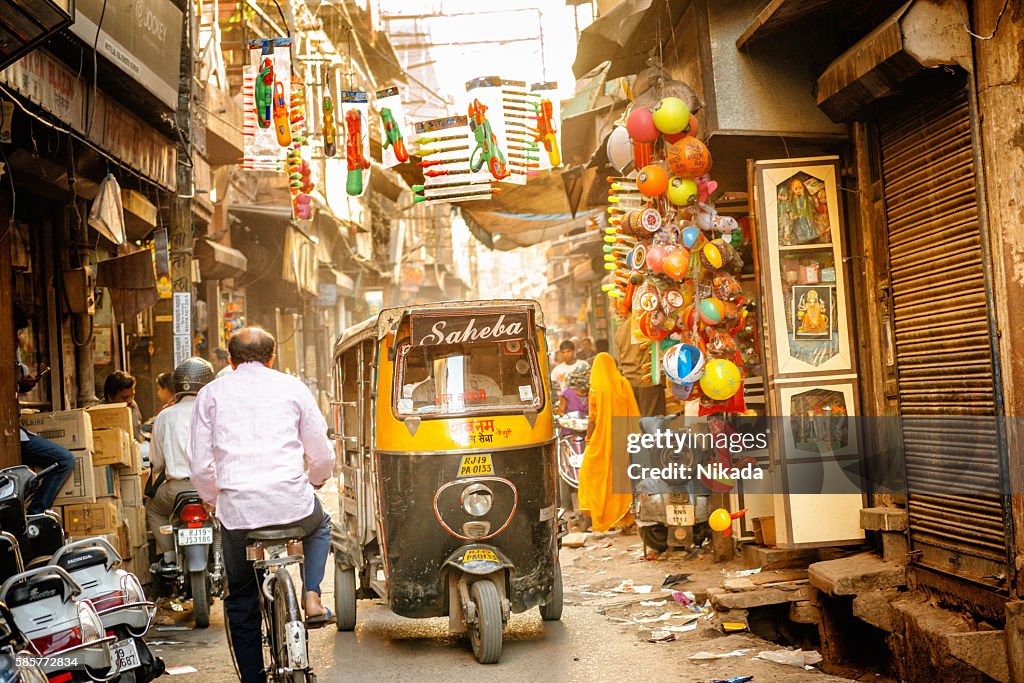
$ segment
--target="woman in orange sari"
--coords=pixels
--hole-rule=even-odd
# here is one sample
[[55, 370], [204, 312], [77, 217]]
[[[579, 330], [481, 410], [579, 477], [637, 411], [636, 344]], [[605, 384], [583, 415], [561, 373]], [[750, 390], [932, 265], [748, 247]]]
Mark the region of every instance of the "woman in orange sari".
[[620, 454], [619, 463], [613, 456], [613, 422], [616, 429], [627, 430], [631, 426], [624, 420], [612, 420], [617, 417], [631, 417], [635, 421], [640, 415], [636, 400], [628, 381], [621, 375], [611, 355], [601, 352], [593, 359], [590, 380], [590, 412], [586, 448], [580, 473], [578, 491], [580, 508], [590, 512], [593, 531], [605, 531], [617, 526], [628, 526], [632, 521], [629, 513], [632, 500], [631, 493], [615, 493], [613, 487], [613, 468], [621, 465], [623, 471], [614, 478], [629, 490], [625, 470], [628, 465], [625, 453]]

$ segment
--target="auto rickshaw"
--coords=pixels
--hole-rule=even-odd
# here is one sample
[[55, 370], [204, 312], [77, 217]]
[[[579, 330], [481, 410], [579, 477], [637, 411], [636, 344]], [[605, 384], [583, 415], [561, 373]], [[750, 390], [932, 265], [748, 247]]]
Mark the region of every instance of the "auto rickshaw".
[[347, 330], [337, 343], [334, 358], [334, 426], [339, 458], [339, 516], [331, 533], [335, 560], [335, 607], [338, 630], [355, 629], [357, 598], [382, 598], [394, 613], [413, 618], [448, 616], [452, 632], [469, 634], [474, 654], [480, 663], [494, 663], [500, 658], [503, 629], [510, 615], [539, 607], [543, 620], [559, 620], [564, 606], [559, 560], [556, 452], [541, 308], [533, 301], [497, 300], [429, 304], [389, 309]]

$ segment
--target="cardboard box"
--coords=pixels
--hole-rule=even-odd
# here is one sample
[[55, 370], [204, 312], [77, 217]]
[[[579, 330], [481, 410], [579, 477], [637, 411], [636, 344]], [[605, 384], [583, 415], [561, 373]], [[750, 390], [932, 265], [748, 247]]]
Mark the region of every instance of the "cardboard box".
[[94, 450], [91, 416], [89, 412], [80, 409], [77, 410], [21, 415], [21, 424], [27, 430], [39, 436], [70, 450]]
[[118, 428], [134, 436], [132, 412], [126, 403], [117, 403], [115, 404], [102, 404], [86, 409], [91, 418], [93, 430]]
[[119, 540], [119, 545], [115, 546], [123, 560], [131, 559], [134, 546], [131, 542], [131, 535], [128, 523], [123, 521], [117, 535]]
[[149, 546], [144, 544], [131, 549], [132, 558], [121, 567], [126, 571], [135, 574], [143, 585], [150, 583], [152, 579], [150, 572], [150, 568], [152, 561]]
[[143, 504], [144, 480], [141, 474], [124, 474], [124, 470], [119, 470], [120, 490], [120, 498], [125, 509], [133, 507], [141, 507]]
[[[97, 499], [104, 498], [120, 498], [120, 481], [115, 469], [107, 465], [94, 467], [95, 496]], [[95, 455], [93, 459], [95, 464]]]
[[119, 428], [111, 428], [107, 429], [94, 429], [93, 434], [94, 447], [93, 452], [93, 461], [95, 466], [106, 465], [121, 466], [130, 468], [132, 460], [131, 438], [127, 432]]
[[85, 538], [91, 536], [110, 534], [117, 534], [121, 525], [118, 505], [113, 502], [104, 501], [104, 502], [73, 505], [64, 506], [64, 522], [67, 533], [76, 538]]
[[86, 450], [72, 451], [76, 458], [74, 467], [58, 493], [54, 505], [69, 505], [85, 503], [96, 503], [95, 470], [90, 452]]
[[130, 473], [138, 473], [142, 468], [141, 444], [133, 439], [130, 439], [131, 453], [131, 459], [129, 465], [122, 470]]
[[133, 548], [147, 543], [147, 522], [145, 509], [140, 507], [124, 507], [124, 518], [127, 528], [129, 543]]

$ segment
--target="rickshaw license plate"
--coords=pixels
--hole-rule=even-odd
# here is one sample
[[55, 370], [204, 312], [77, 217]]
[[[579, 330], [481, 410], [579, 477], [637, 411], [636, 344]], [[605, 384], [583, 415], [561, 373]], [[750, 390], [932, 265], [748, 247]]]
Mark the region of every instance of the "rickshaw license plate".
[[464, 455], [461, 460], [458, 473], [458, 477], [486, 475], [493, 475], [494, 473], [491, 457], [490, 455]]
[[122, 672], [133, 669], [138, 668], [141, 664], [136, 643], [133, 639], [129, 638], [115, 643], [111, 649], [111, 661], [116, 670]]
[[465, 564], [476, 561], [487, 561], [497, 563], [499, 563], [499, 559], [494, 551], [484, 549], [470, 549], [463, 555], [462, 563]]
[[666, 523], [670, 526], [693, 526], [695, 522], [695, 514], [693, 505], [685, 504], [666, 504]]
[[178, 544], [182, 545], [213, 544], [213, 531], [212, 527], [203, 527], [205, 528], [183, 529], [178, 529]]

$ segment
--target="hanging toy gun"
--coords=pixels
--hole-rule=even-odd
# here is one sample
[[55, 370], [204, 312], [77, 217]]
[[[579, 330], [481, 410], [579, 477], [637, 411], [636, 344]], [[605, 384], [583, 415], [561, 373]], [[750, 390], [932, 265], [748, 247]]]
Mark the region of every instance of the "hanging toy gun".
[[323, 96], [323, 132], [324, 154], [328, 157], [333, 157], [336, 152], [336, 148], [335, 144], [337, 135], [332, 99], [330, 95]]
[[556, 129], [553, 123], [553, 110], [551, 101], [548, 99], [542, 99], [539, 105], [539, 109], [537, 113], [537, 131], [534, 139], [539, 142], [542, 141], [552, 166], [557, 168], [560, 164], [560, 154], [556, 134]]
[[404, 163], [408, 161], [409, 155], [401, 132], [390, 108], [382, 108], [380, 112], [381, 119], [384, 126], [385, 134], [386, 138], [383, 144], [384, 149], [391, 145], [396, 158], [399, 162]]
[[274, 86], [273, 111], [273, 118], [277, 140], [278, 144], [282, 147], [286, 147], [290, 146], [292, 141], [290, 116], [288, 104], [286, 103], [283, 84], [279, 81], [275, 81]]
[[360, 196], [363, 191], [363, 171], [371, 166], [363, 155], [362, 135], [361, 126], [361, 113], [355, 109], [351, 109], [345, 114], [347, 135], [346, 150], [348, 171], [346, 185], [346, 190], [349, 196]]
[[475, 172], [479, 171], [486, 161], [490, 172], [495, 179], [500, 180], [510, 175], [505, 164], [505, 159], [497, 143], [489, 122], [484, 115], [488, 108], [475, 98], [468, 109], [470, 128], [475, 137], [476, 146], [470, 156], [470, 169]]
[[272, 119], [272, 109], [274, 82], [273, 69], [273, 61], [268, 58], [263, 61], [255, 82], [255, 104], [259, 128], [270, 128]]

